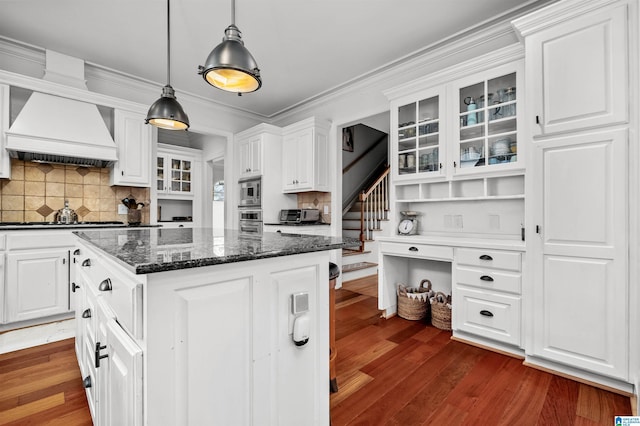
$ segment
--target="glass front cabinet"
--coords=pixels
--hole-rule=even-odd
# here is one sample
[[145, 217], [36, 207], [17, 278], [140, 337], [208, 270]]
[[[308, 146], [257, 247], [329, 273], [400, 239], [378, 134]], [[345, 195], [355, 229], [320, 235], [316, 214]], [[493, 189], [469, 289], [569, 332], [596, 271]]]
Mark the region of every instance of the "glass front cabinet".
[[427, 176], [441, 176], [443, 171], [443, 151], [441, 147], [442, 140], [440, 131], [442, 111], [441, 92], [438, 90], [425, 93], [424, 98], [406, 103], [401, 102], [397, 109], [397, 114], [392, 117], [392, 128], [396, 128], [395, 137], [395, 163], [392, 168], [396, 176], [402, 178], [411, 178]]
[[521, 87], [522, 63], [518, 62], [501, 66], [460, 79], [431, 90], [423, 91], [416, 95], [392, 101], [391, 126], [395, 130], [392, 136], [392, 169], [395, 179], [402, 181], [427, 178], [451, 178], [455, 176], [523, 168], [523, 157], [519, 156], [518, 125], [519, 108], [518, 87]]

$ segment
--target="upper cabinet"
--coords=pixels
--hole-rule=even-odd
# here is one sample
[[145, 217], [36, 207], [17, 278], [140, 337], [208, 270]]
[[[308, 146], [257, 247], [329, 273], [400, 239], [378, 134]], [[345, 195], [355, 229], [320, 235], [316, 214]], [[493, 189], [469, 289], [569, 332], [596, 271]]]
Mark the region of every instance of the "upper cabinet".
[[193, 182], [193, 176], [196, 156], [190, 152], [159, 144], [156, 162], [156, 188], [159, 195], [170, 195], [176, 197], [192, 197], [194, 193]]
[[624, 122], [628, 120], [628, 92], [626, 88], [628, 79], [627, 16], [627, 4], [621, 4], [616, 7], [595, 10], [599, 2], [565, 2], [567, 11], [571, 8], [571, 18], [563, 12], [547, 13], [544, 20], [533, 20], [526, 16], [513, 23], [525, 39], [527, 62], [527, 74], [531, 81], [528, 94], [531, 98], [531, 110], [526, 119], [531, 120], [533, 137]]
[[443, 171], [443, 157], [447, 154], [441, 149], [440, 126], [440, 117], [443, 116], [441, 109], [443, 103], [442, 90], [437, 89], [424, 92], [419, 95], [417, 100], [406, 103], [397, 107], [397, 113], [394, 117], [398, 122], [393, 124], [397, 129], [396, 139], [397, 155], [397, 175], [406, 177], [429, 176], [440, 176]]
[[151, 187], [150, 163], [151, 165], [152, 126], [145, 124], [143, 114], [115, 109], [114, 113], [115, 131], [114, 137], [117, 147], [119, 160], [115, 162], [111, 175], [111, 185], [117, 185], [147, 187]]
[[391, 158], [397, 158], [392, 163], [393, 176], [396, 181], [436, 180], [451, 179], [455, 176], [518, 169], [523, 169], [524, 160], [518, 155], [519, 105], [518, 88], [521, 84], [523, 69], [522, 61], [516, 61], [488, 68], [487, 63], [491, 59], [485, 57], [466, 64], [469, 69], [477, 71], [453, 81], [447, 81], [391, 101], [391, 123], [392, 129]]
[[6, 141], [5, 131], [8, 130], [10, 121], [10, 111], [9, 107], [10, 93], [9, 86], [2, 84], [0, 87], [0, 178], [10, 178], [10, 158], [5, 149]]
[[263, 174], [262, 159], [262, 135], [256, 135], [240, 141], [238, 144], [240, 178], [245, 178], [259, 176]]
[[451, 116], [455, 117], [454, 151], [452, 156], [453, 170], [456, 175], [479, 172], [522, 167], [518, 154], [518, 104], [517, 89], [520, 85], [521, 67], [520, 62], [490, 70], [483, 74], [477, 74], [454, 83], [453, 111]]
[[312, 117], [289, 126], [283, 129], [283, 141], [282, 158], [283, 170], [282, 189], [284, 193], [292, 193], [312, 191], [330, 192], [329, 173], [329, 154], [328, 137], [330, 126], [329, 122], [316, 119]]

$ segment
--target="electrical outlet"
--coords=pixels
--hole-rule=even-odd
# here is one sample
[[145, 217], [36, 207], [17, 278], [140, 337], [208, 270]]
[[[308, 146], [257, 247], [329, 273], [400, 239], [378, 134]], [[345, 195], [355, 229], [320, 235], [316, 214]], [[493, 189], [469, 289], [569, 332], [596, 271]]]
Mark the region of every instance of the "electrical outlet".
[[323, 214], [328, 214], [329, 212], [329, 206], [327, 205], [326, 204], [323, 208]]
[[454, 228], [460, 229], [463, 228], [463, 216], [461, 215], [455, 215], [453, 221]]
[[118, 204], [118, 214], [127, 214], [128, 212], [128, 207], [122, 204]]

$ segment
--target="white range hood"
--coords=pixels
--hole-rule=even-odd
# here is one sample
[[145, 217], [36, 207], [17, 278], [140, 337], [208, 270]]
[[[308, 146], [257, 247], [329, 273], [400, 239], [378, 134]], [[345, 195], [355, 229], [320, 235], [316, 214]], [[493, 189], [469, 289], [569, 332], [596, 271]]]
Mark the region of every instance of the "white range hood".
[[[6, 148], [12, 157], [30, 161], [71, 164], [87, 166], [107, 167], [117, 160], [115, 143], [96, 105], [80, 101], [34, 91], [7, 132]], [[87, 90], [84, 78], [84, 61], [52, 51], [46, 51], [46, 70], [43, 79]]]

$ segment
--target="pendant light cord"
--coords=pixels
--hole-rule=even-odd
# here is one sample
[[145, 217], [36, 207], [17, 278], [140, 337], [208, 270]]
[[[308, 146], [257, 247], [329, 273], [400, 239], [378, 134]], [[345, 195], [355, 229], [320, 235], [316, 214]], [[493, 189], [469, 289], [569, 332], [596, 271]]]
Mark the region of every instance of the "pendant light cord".
[[167, 0], [167, 85], [170, 86], [170, 63], [171, 59], [170, 54], [170, 0]]
[[232, 0], [231, 9], [231, 24], [235, 26], [235, 0]]

